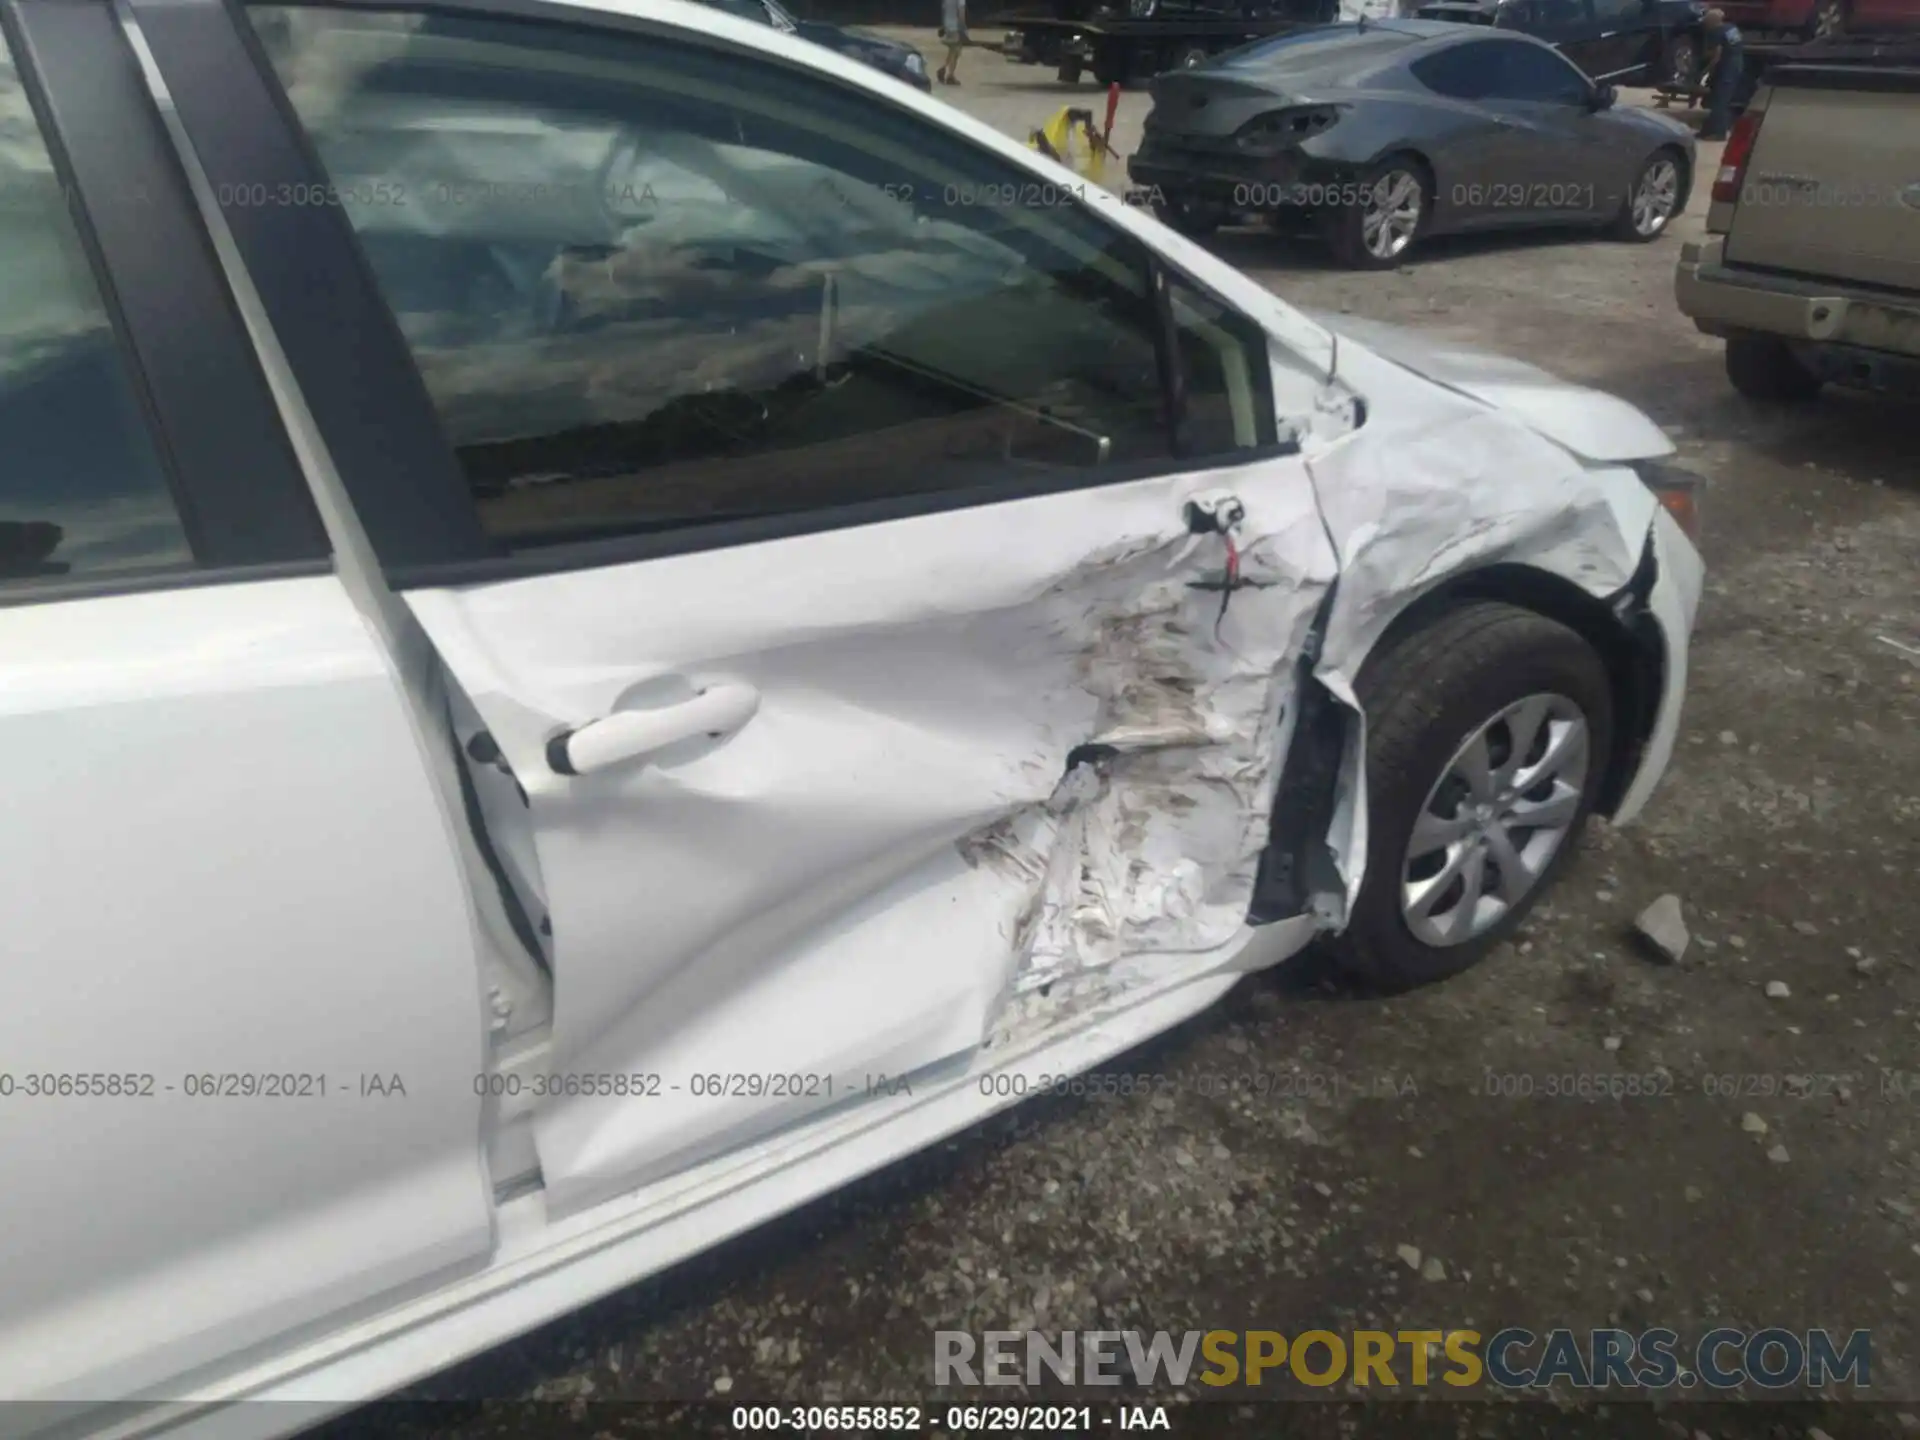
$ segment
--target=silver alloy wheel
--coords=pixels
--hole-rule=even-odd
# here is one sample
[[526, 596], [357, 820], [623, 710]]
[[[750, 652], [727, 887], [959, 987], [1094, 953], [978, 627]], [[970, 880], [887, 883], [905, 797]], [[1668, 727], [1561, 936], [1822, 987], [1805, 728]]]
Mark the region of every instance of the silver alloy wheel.
[[1679, 167], [1675, 161], [1664, 156], [1655, 160], [1643, 172], [1631, 198], [1632, 222], [1636, 233], [1642, 236], [1651, 236], [1658, 233], [1671, 219], [1677, 207], [1680, 187]]
[[1408, 170], [1398, 169], [1388, 172], [1367, 190], [1362, 206], [1362, 239], [1367, 251], [1378, 259], [1391, 259], [1405, 251], [1414, 238], [1420, 224], [1424, 208], [1424, 197], [1420, 179]]
[[1697, 62], [1695, 48], [1690, 41], [1680, 40], [1675, 43], [1669, 57], [1670, 70], [1669, 83], [1681, 86], [1689, 85], [1694, 81]]
[[1537, 693], [1508, 706], [1475, 730], [1450, 760], [1423, 803], [1409, 839], [1402, 875], [1402, 915], [1412, 935], [1438, 949], [1466, 943], [1486, 933], [1530, 894], [1560, 848], [1579, 813], [1590, 769], [1589, 725], [1577, 703], [1559, 694]]

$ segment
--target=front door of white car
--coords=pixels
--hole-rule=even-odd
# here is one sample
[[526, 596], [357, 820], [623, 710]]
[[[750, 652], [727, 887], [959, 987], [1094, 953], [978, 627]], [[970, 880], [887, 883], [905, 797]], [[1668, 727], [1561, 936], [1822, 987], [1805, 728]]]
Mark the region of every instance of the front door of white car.
[[396, 581], [523, 788], [552, 944], [556, 1010], [535, 1138], [550, 1206], [564, 1211], [661, 1177], [832, 1107], [900, 1103], [898, 1083], [1065, 1024], [1130, 985], [1225, 949], [1241, 937], [1274, 786], [1292, 669], [1334, 568], [1305, 468], [1276, 422], [1268, 335], [1064, 183], [942, 123], [930, 102], [890, 103], [849, 79], [833, 80], [720, 39], [304, 8], [256, 13], [273, 62], [345, 204], [464, 471], [493, 559], [455, 583]]

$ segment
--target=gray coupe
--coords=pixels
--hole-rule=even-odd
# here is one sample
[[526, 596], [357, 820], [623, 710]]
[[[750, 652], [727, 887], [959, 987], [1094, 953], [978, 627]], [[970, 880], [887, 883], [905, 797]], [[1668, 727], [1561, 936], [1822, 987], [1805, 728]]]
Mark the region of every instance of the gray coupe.
[[1260, 41], [1154, 80], [1143, 145], [1129, 162], [1129, 174], [1176, 227], [1197, 234], [1246, 218], [1305, 224], [1324, 233], [1343, 262], [1360, 269], [1394, 267], [1427, 235], [1526, 226], [1593, 225], [1629, 241], [1650, 242], [1685, 208], [1695, 172], [1695, 143], [1689, 130], [1665, 115], [1618, 105], [1614, 87], [1594, 82], [1547, 44], [1527, 36], [1438, 21], [1399, 19], [1315, 27]]

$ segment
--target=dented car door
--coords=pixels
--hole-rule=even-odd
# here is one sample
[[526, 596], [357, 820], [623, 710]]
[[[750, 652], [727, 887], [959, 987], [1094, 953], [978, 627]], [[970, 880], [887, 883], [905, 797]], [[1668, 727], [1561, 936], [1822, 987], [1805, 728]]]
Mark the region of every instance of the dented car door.
[[[261, 14], [273, 64], [344, 196], [399, 182], [428, 204], [347, 207], [469, 484], [478, 525], [497, 554], [457, 583], [400, 582], [405, 598], [521, 786], [553, 953], [554, 1021], [534, 1134], [549, 1205], [570, 1211], [1000, 1044], [1069, 1024], [1120, 988], [1242, 938], [1276, 782], [1292, 676], [1335, 564], [1292, 429], [1275, 415], [1275, 358], [1267, 332], [1070, 191], [906, 108], [724, 48], [581, 31], [304, 7]], [[510, 184], [537, 172], [553, 203], [515, 203]]]

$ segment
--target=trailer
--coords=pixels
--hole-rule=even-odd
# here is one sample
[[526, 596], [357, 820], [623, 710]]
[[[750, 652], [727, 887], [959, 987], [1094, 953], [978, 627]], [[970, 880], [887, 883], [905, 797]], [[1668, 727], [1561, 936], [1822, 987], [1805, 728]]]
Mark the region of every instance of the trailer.
[[1166, 70], [1185, 67], [1254, 40], [1330, 22], [1340, 14], [1339, 0], [1132, 0], [1125, 12], [1115, 5], [1091, 6], [1083, 0], [1063, 0], [1048, 9], [1004, 13], [985, 22], [984, 28], [1005, 30], [1002, 52], [1015, 62], [1049, 66], [1064, 83], [1076, 83], [1087, 73], [1101, 85], [1137, 85]]

